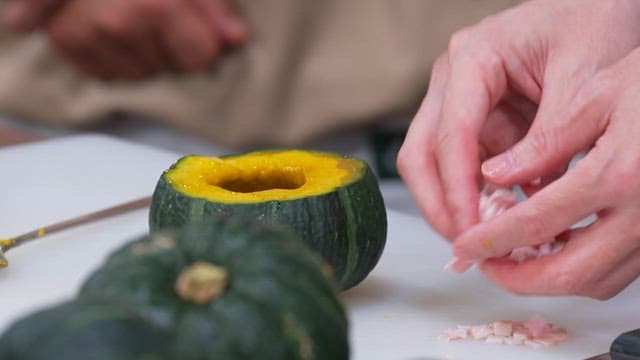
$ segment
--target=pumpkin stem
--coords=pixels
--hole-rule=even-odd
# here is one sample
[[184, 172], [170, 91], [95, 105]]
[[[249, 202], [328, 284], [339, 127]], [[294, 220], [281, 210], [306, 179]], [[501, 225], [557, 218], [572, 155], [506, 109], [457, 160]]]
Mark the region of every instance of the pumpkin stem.
[[228, 273], [226, 269], [207, 262], [198, 261], [182, 270], [177, 279], [175, 285], [175, 290], [181, 299], [201, 305], [207, 304], [221, 295], [228, 282]]

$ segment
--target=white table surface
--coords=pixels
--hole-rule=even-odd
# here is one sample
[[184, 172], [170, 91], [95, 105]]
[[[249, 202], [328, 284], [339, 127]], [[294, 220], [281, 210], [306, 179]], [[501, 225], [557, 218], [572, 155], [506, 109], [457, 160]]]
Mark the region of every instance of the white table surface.
[[[614, 299], [604, 302], [581, 298], [524, 298], [507, 294], [487, 281], [474, 270], [460, 276], [445, 271], [441, 268], [450, 258], [450, 247], [429, 229], [419, 217], [388, 209], [389, 231], [387, 245], [380, 263], [363, 283], [341, 295], [349, 313], [352, 358], [358, 360], [401, 359], [580, 359], [607, 350], [612, 339], [621, 332], [640, 327], [640, 283], [636, 282]], [[2, 197], [0, 204], [0, 237], [13, 236], [28, 230], [150, 194], [161, 172], [181, 155], [102, 136], [83, 135], [59, 138], [42, 142], [0, 149], [0, 185]], [[10, 267], [0, 272], [0, 333], [16, 318], [38, 309], [72, 297], [88, 274], [103, 262], [110, 251], [147, 230], [147, 210], [144, 209], [49, 236], [11, 251], [8, 255]], [[536, 312], [570, 331], [571, 339], [553, 348], [543, 349], [489, 344], [469, 341], [448, 343], [437, 340], [438, 335], [457, 324], [477, 324], [499, 319], [526, 319]], [[383, 183], [385, 196], [401, 193], [395, 183], [386, 191]]]

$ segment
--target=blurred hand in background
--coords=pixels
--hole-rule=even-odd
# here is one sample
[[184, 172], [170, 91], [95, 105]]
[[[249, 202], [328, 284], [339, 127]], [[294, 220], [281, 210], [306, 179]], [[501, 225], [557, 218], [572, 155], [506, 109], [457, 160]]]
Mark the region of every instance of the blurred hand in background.
[[199, 71], [213, 65], [222, 55], [225, 49], [241, 46], [248, 40], [248, 28], [227, 0], [8, 0], [4, 12], [4, 22], [10, 29], [20, 32], [39, 30], [46, 31], [53, 45], [61, 54], [84, 72], [104, 79], [140, 79], [164, 72], [190, 72]]

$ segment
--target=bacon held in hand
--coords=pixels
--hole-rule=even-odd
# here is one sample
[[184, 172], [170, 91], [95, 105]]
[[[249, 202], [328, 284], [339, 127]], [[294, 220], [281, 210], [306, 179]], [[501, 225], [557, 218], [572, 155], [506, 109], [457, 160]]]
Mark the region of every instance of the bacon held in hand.
[[[519, 202], [517, 194], [512, 189], [496, 187], [486, 183], [480, 194], [478, 210], [481, 222], [487, 221], [501, 214]], [[544, 256], [552, 255], [562, 250], [564, 243], [550, 238], [547, 242], [534, 246], [526, 246], [514, 248], [508, 255], [508, 258], [516, 262], [522, 262], [531, 259], [535, 259]], [[472, 265], [460, 264], [458, 259], [454, 257], [445, 267], [445, 269], [453, 269], [459, 272], [464, 272]]]

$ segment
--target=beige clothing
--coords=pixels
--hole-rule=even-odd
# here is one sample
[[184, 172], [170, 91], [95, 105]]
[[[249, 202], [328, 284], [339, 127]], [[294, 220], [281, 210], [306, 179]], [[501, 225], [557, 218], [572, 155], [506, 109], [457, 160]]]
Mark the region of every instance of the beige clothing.
[[0, 112], [53, 125], [77, 125], [95, 123], [115, 112], [127, 112], [158, 120], [200, 135], [222, 145], [272, 144], [294, 145], [331, 132], [361, 125], [395, 114], [413, 114], [426, 89], [431, 62], [446, 48], [449, 35], [455, 30], [518, 2], [513, 0], [338, 0], [312, 1], [287, 0], [236, 0], [237, 9], [250, 25], [251, 41], [240, 50], [228, 54], [208, 72], [189, 75], [165, 75], [138, 82], [105, 82], [83, 76], [50, 49], [45, 34], [15, 36], [4, 31], [0, 35]]

